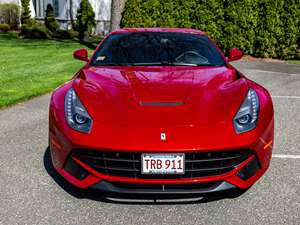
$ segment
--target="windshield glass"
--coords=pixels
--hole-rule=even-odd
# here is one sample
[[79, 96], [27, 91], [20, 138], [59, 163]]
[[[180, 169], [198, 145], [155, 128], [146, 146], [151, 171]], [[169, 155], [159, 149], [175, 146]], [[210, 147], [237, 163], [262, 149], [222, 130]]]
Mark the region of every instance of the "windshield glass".
[[221, 55], [214, 45], [211, 42], [207, 36], [187, 33], [163, 32], [137, 32], [133, 33], [114, 34], [108, 37], [100, 47], [94, 56], [91, 63], [93, 66], [112, 65], [170, 65], [211, 66], [223, 66], [225, 63]]

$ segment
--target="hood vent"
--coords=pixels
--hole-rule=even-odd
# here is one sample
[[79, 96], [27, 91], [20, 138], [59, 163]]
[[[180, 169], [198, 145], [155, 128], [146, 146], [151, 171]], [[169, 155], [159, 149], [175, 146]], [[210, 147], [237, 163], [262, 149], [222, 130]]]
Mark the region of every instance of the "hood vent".
[[140, 105], [143, 106], [180, 106], [184, 104], [184, 102], [179, 102], [181, 101], [175, 102], [162, 102], [158, 101], [160, 102], [140, 102]]

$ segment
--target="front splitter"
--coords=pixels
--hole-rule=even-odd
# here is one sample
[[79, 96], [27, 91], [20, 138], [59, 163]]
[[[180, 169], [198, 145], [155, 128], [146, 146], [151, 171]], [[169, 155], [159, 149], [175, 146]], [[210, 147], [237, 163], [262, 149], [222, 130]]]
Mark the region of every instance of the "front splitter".
[[235, 186], [225, 181], [210, 183], [201, 183], [190, 185], [167, 185], [163, 184], [157, 185], [132, 184], [126, 183], [113, 183], [106, 181], [102, 181], [90, 187], [92, 188], [101, 191], [105, 192], [123, 194], [205, 194], [223, 191], [226, 191], [232, 189], [236, 189]]

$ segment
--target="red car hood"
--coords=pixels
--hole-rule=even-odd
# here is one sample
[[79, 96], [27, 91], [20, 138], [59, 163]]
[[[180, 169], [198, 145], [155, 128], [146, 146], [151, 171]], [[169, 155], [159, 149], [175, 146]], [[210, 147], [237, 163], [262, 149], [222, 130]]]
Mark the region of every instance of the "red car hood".
[[212, 125], [217, 126], [226, 123], [232, 123], [232, 119], [237, 111], [245, 96], [247, 91], [247, 83], [245, 79], [236, 79], [236, 72], [233, 68], [221, 67], [179, 67], [92, 67], [82, 70], [79, 78], [75, 80], [73, 85], [79, 97], [94, 120], [110, 126], [143, 127], [158, 127], [195, 126]]

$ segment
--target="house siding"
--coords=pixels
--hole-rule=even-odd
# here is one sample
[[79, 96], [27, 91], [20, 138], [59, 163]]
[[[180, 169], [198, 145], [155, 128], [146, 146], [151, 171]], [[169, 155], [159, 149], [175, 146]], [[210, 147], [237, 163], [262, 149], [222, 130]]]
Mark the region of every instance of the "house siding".
[[[71, 21], [70, 10], [72, 10], [73, 19], [76, 19], [76, 14], [80, 4], [80, 0], [73, 0], [72, 9], [70, 9], [70, 0], [33, 0], [33, 4], [35, 9], [36, 17], [37, 20], [44, 20], [47, 4], [52, 4], [53, 7], [56, 7], [58, 4], [58, 10], [56, 9], [58, 13], [56, 16], [57, 20], [60, 22], [60, 29], [71, 29]], [[94, 30], [94, 34], [106, 34], [110, 31], [111, 15], [111, 0], [89, 0], [95, 12], [96, 26]]]

